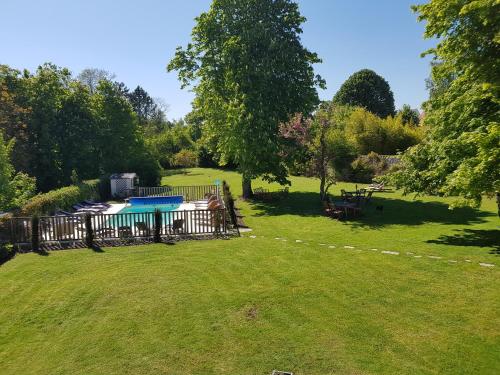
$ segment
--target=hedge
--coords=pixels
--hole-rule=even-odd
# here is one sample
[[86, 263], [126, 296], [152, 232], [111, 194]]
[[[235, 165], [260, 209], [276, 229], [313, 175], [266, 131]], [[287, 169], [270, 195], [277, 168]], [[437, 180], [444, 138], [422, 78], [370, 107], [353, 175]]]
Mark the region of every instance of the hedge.
[[41, 194], [39, 194], [29, 200], [21, 209], [21, 214], [25, 216], [40, 215], [47, 215], [52, 214], [58, 210], [67, 210], [77, 203], [86, 200], [96, 200], [100, 199], [100, 180], [91, 180], [80, 183], [82, 184], [64, 187]]

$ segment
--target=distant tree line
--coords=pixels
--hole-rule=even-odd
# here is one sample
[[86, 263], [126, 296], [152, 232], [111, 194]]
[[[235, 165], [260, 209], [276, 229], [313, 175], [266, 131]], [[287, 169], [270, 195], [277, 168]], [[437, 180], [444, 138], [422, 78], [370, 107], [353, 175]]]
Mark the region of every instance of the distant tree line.
[[4, 65], [0, 66], [0, 130], [4, 148], [8, 141], [11, 175], [30, 176], [36, 183], [36, 190], [43, 192], [62, 186], [71, 184], [76, 176], [80, 179], [91, 179], [114, 172], [129, 171], [139, 171], [144, 183], [151, 184], [157, 183], [160, 175], [159, 166], [152, 153], [148, 148], [136, 114], [131, 103], [134, 92], [128, 97], [124, 95], [119, 84], [104, 77], [94, 80], [87, 73], [87, 81], [75, 79], [67, 69], [58, 67], [52, 64], [43, 64], [34, 73], [16, 70]]

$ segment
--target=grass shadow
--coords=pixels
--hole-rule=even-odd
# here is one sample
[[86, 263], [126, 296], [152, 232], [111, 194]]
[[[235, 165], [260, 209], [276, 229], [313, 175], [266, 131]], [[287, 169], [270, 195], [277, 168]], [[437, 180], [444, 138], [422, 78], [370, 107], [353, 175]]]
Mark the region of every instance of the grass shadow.
[[91, 248], [92, 251], [96, 253], [104, 253], [105, 251], [98, 245], [94, 244]]
[[445, 203], [437, 202], [426, 202], [419, 200], [413, 200], [393, 199], [379, 196], [374, 198], [371, 202], [363, 208], [363, 216], [351, 220], [354, 226], [360, 227], [379, 228], [391, 225], [420, 225], [428, 223], [438, 223], [448, 225], [467, 225], [484, 223], [488, 217], [494, 216], [494, 213], [479, 210], [468, 207], [464, 207], [452, 209]]
[[172, 169], [164, 170], [162, 173], [162, 177], [166, 177], [171, 176], [178, 175], [180, 174], [185, 175], [189, 174], [189, 172], [182, 168], [178, 168], [180, 169]]
[[[447, 204], [438, 202], [426, 202], [418, 200], [407, 200], [375, 196], [370, 203], [364, 206], [362, 216], [345, 220], [354, 227], [363, 227], [375, 229], [393, 225], [421, 225], [427, 223], [436, 223], [462, 225], [476, 224], [485, 222], [487, 218], [496, 214], [466, 207], [450, 210]], [[252, 208], [259, 211], [252, 216], [269, 216], [294, 215], [307, 217], [324, 216], [318, 193], [308, 192], [291, 192], [287, 198], [270, 202], [251, 201]], [[376, 207], [384, 207], [377, 211]]]
[[290, 192], [287, 197], [270, 201], [261, 201], [257, 200], [249, 201], [253, 209], [260, 211], [252, 215], [257, 217], [262, 216], [270, 216], [293, 215], [304, 216], [308, 217], [315, 216], [321, 216], [323, 215], [318, 193], [308, 192]]
[[35, 251], [33, 252], [40, 256], [49, 256], [49, 252], [44, 249], [40, 249], [37, 251]]
[[428, 243], [449, 245], [456, 246], [473, 246], [477, 247], [490, 248], [490, 254], [500, 255], [500, 230], [483, 230], [465, 229], [454, 235], [443, 235], [436, 239], [427, 241]]

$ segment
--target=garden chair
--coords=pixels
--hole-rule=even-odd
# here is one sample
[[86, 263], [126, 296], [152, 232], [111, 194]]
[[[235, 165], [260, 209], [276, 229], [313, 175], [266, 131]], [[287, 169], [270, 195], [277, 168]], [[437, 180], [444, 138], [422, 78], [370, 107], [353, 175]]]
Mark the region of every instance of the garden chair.
[[331, 217], [331, 218], [342, 219], [344, 216], [344, 211], [327, 201], [323, 201], [323, 206], [325, 215]]

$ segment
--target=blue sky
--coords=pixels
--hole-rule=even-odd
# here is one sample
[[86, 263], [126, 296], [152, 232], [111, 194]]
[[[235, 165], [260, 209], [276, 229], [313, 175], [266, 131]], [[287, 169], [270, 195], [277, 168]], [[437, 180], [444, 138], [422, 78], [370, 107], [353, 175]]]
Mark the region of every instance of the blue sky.
[[[33, 70], [42, 63], [49, 61], [68, 68], [75, 74], [87, 67], [101, 68], [112, 72], [131, 89], [140, 84], [154, 97], [159, 97], [169, 104], [168, 118], [179, 118], [191, 110], [192, 93], [181, 89], [175, 73], [166, 73], [166, 66], [178, 45], [184, 46], [189, 40], [195, 16], [209, 8], [210, 0], [144, 0], [140, 1], [82, 0], [0, 0], [2, 16], [0, 27], [0, 63], [20, 69], [25, 68]], [[302, 39], [305, 46], [318, 54], [324, 61], [315, 68], [327, 81], [327, 90], [320, 90], [321, 99], [331, 99], [343, 81], [356, 71], [365, 68], [371, 68], [387, 79], [394, 93], [397, 109], [406, 103], [417, 109], [426, 98], [425, 80], [429, 72], [429, 60], [420, 58], [420, 53], [432, 46], [434, 42], [422, 40], [424, 25], [417, 23], [415, 14], [411, 13], [410, 6], [418, 0], [299, 0], [301, 12], [307, 18]]]

